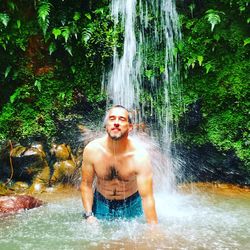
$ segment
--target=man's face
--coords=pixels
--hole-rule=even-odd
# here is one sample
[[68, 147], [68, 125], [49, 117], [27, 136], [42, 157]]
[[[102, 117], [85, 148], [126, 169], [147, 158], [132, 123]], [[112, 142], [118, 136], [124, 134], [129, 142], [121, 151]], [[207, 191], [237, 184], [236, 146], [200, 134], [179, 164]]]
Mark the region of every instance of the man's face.
[[128, 135], [128, 134], [132, 129], [132, 124], [129, 123], [128, 118], [128, 114], [127, 110], [124, 109], [119, 107], [114, 107], [116, 108], [113, 108], [109, 111], [106, 123], [106, 130], [111, 139], [116, 140], [118, 140]]

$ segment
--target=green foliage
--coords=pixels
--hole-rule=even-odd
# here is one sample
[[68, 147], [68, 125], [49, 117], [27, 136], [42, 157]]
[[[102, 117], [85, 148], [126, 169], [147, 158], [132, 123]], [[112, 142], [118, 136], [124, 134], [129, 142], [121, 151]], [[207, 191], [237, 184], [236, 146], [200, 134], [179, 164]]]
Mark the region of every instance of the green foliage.
[[221, 22], [221, 18], [220, 15], [225, 14], [224, 12], [211, 9], [210, 9], [206, 11], [206, 13], [205, 17], [211, 25], [211, 31], [213, 31], [216, 24], [219, 24]]
[[28, 0], [14, 2], [7, 0], [0, 10], [0, 85], [1, 89], [0, 96], [0, 140], [12, 138], [18, 139], [36, 134], [42, 134], [51, 138], [56, 132], [58, 120], [63, 120], [69, 110], [79, 103], [99, 109], [105, 100], [105, 94], [101, 94], [101, 80], [104, 66], [108, 64], [112, 54], [112, 48], [118, 41], [119, 34], [113, 32], [113, 27], [109, 13], [109, 8], [106, 1], [90, 2], [79, 2], [69, 3], [51, 0], [45, 0], [35, 1], [33, 6]]
[[[10, 19], [8, 15], [5, 13], [0, 13], [0, 24], [4, 25], [4, 27], [7, 27], [8, 23]], [[2, 30], [1, 28], [0, 30]]]
[[[250, 106], [249, 98], [250, 68], [248, 38], [249, 34], [247, 21], [249, 14], [246, 9], [247, 5], [247, 1], [230, 1], [224, 0], [217, 4], [208, 3], [204, 4], [203, 8], [199, 13], [190, 18], [185, 13], [181, 17], [183, 35], [183, 47], [180, 51], [182, 58], [182, 65], [184, 73], [183, 86], [183, 100], [186, 107], [190, 104], [198, 100], [202, 103], [202, 121], [196, 129], [196, 131], [190, 131], [183, 136], [187, 141], [198, 144], [211, 143], [219, 149], [223, 151], [234, 150], [239, 158], [245, 161], [246, 165], [250, 164], [249, 143], [249, 134], [250, 126], [248, 117]], [[208, 25], [211, 24], [211, 30]]]
[[52, 5], [51, 4], [49, 1], [50, 0], [41, 0], [43, 1], [39, 1], [38, 8], [38, 22], [40, 26], [42, 29], [44, 35], [46, 34], [49, 24], [49, 17], [51, 10]]
[[36, 78], [33, 85], [28, 83], [21, 87], [16, 89], [14, 93], [10, 97], [10, 102], [6, 105], [4, 107], [0, 116], [0, 137], [1, 139], [10, 137], [13, 138], [27, 137], [36, 134], [42, 134], [48, 137], [52, 137], [56, 131], [55, 117], [59, 117], [63, 118], [66, 110], [71, 107], [74, 103], [72, 90], [68, 89], [63, 81], [55, 79], [55, 76], [52, 74], [39, 77]]

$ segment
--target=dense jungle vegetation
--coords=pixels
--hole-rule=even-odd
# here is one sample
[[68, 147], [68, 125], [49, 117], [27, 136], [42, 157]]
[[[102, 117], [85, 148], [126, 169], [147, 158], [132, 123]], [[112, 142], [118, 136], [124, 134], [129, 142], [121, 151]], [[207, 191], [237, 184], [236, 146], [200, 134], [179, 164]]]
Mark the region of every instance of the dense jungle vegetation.
[[[65, 1], [57, 0], [1, 0], [0, 11], [0, 128], [0, 140], [18, 139], [38, 134], [51, 138], [56, 132], [58, 121], [66, 119], [72, 109], [77, 106], [82, 113], [94, 111], [101, 114], [105, 105], [105, 94], [101, 93], [101, 81], [104, 70], [110, 67], [114, 45], [122, 45], [122, 29], [114, 31], [108, 0]], [[187, 142], [198, 145], [210, 143], [222, 151], [233, 150], [244, 163], [246, 167], [250, 169], [250, 134], [249, 103], [250, 63], [249, 57], [250, 47], [250, 7], [249, 0], [222, 0], [216, 1], [194, 0], [178, 0], [177, 4], [182, 34], [182, 40], [175, 48], [179, 55], [181, 72], [180, 85], [182, 89], [182, 96], [183, 108], [174, 110], [181, 131], [177, 139], [183, 143]], [[156, 62], [152, 61], [152, 67], [155, 71], [149, 73], [158, 75], [164, 59]], [[195, 112], [196, 114], [195, 123], [189, 117]]]

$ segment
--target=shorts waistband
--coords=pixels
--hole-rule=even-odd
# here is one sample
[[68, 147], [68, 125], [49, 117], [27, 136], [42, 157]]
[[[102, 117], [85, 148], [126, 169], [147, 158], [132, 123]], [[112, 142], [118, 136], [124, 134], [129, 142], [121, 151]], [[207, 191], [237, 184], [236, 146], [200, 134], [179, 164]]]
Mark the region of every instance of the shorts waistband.
[[138, 191], [136, 192], [132, 195], [124, 199], [120, 200], [110, 200], [105, 198], [101, 193], [96, 190], [95, 189], [95, 193], [94, 194], [95, 198], [107, 204], [112, 205], [110, 204], [115, 204], [119, 205], [119, 204], [123, 205], [128, 204], [131, 202], [132, 202], [137, 199], [140, 198], [139, 192]]

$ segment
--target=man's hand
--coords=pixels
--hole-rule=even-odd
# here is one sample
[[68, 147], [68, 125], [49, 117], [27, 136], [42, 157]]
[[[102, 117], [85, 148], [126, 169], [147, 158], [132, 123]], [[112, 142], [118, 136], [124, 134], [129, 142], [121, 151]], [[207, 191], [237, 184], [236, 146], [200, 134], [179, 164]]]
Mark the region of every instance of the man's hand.
[[85, 220], [89, 223], [97, 223], [98, 222], [97, 218], [93, 216], [90, 216]]

